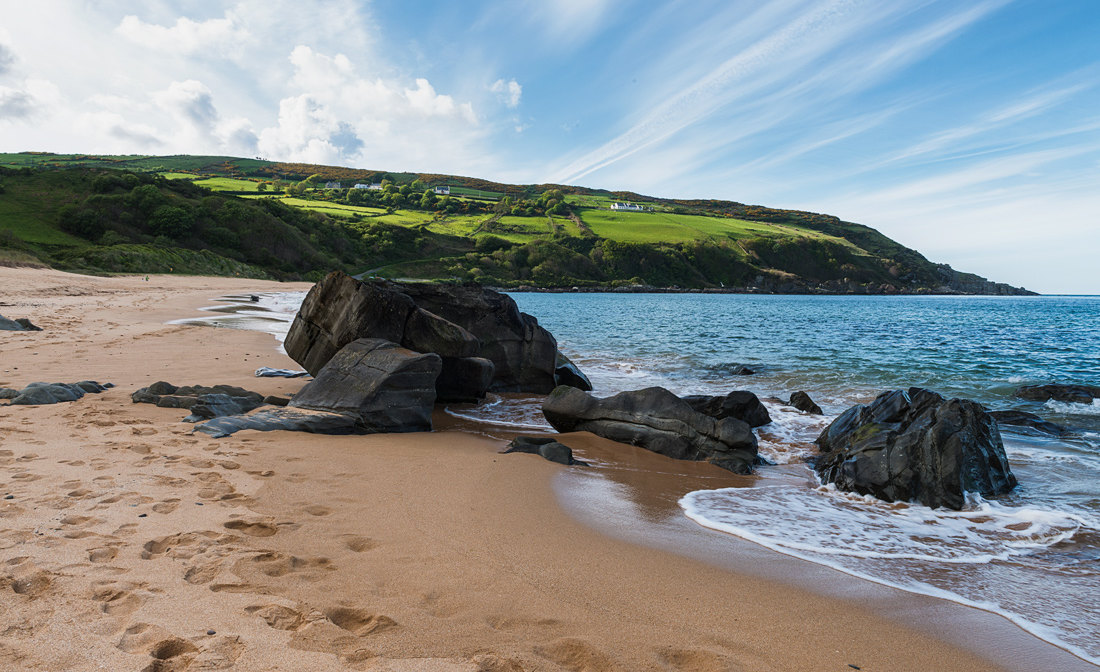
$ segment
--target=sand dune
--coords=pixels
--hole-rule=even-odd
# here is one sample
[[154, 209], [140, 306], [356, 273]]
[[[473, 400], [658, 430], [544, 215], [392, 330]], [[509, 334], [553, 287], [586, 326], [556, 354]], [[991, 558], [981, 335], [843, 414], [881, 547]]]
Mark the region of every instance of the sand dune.
[[[35, 380], [114, 382], [118, 387], [69, 404], [0, 409], [0, 557], [0, 670], [371, 670], [388, 671], [641, 670], [984, 670], [1001, 668], [989, 659], [857, 603], [602, 535], [561, 511], [551, 482], [564, 468], [530, 455], [499, 455], [503, 441], [463, 430], [438, 412], [436, 433], [339, 437], [245, 431], [223, 440], [192, 433], [182, 411], [130, 403], [130, 392], [159, 379], [181, 384], [234, 384], [268, 394], [292, 394], [304, 381], [252, 377], [257, 366], [296, 367], [265, 333], [166, 324], [229, 292], [304, 289], [249, 280], [198, 278], [91, 278], [44, 270], [0, 268], [3, 313], [30, 317], [44, 332], [0, 334], [0, 386], [20, 387]], [[1027, 654], [1072, 670], [1082, 662], [1033, 642]], [[636, 486], [662, 500], [659, 479], [641, 478]], [[581, 450], [600, 451], [598, 443], [579, 437]]]

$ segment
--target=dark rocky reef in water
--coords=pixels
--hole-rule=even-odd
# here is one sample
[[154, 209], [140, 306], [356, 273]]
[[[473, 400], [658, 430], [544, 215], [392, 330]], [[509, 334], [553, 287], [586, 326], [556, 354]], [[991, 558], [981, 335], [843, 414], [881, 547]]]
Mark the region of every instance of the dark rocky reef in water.
[[1050, 400], [1063, 402], [1088, 404], [1092, 403], [1093, 399], [1100, 398], [1100, 386], [1077, 384], [1044, 384], [1036, 385], [1022, 386], [1015, 391], [1015, 396], [1024, 400], [1043, 402]]
[[704, 460], [736, 473], [748, 474], [758, 461], [756, 437], [747, 423], [732, 417], [717, 419], [696, 411], [685, 401], [664, 388], [656, 387], [620, 393], [611, 397], [600, 399], [574, 387], [560, 386], [551, 393], [544, 403], [543, 412], [549, 423], [560, 432], [586, 431], [611, 440], [638, 446], [675, 459]]
[[591, 389], [588, 379], [557, 350], [556, 339], [531, 316], [521, 312], [509, 296], [475, 285], [402, 284], [383, 280], [359, 281], [341, 272], [333, 272], [316, 284], [308, 294], [291, 327], [284, 346], [290, 356], [315, 376], [336, 352], [356, 338], [375, 338], [387, 340], [419, 353], [436, 353], [443, 363], [436, 391], [439, 401], [475, 401], [484, 397], [485, 391], [548, 393], [560, 382]]
[[842, 490], [871, 495], [886, 501], [916, 501], [930, 507], [944, 507], [960, 511], [966, 503], [965, 493], [974, 492], [988, 497], [1010, 492], [1018, 482], [1009, 467], [996, 421], [979, 403], [964, 399], [947, 400], [937, 393], [921, 388], [883, 392], [870, 404], [854, 406], [833, 421], [816, 440], [821, 453], [813, 466], [824, 483], [835, 483]]

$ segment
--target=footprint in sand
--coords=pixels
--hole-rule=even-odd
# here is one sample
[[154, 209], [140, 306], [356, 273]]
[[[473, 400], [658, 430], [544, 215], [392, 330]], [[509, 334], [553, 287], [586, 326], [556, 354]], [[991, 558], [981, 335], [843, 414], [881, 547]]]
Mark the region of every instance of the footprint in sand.
[[292, 574], [306, 581], [319, 580], [326, 573], [336, 569], [329, 558], [323, 557], [304, 558], [274, 551], [267, 551], [238, 560], [233, 567], [233, 573], [246, 582], [265, 582], [264, 577], [277, 578]]
[[224, 527], [231, 530], [240, 532], [246, 535], [256, 537], [266, 537], [275, 535], [279, 529], [274, 525], [266, 522], [241, 520], [232, 520], [223, 524]]
[[585, 640], [574, 638], [563, 638], [544, 645], [535, 646], [536, 653], [566, 669], [574, 672], [593, 671], [598, 670], [602, 672], [626, 672], [625, 668], [618, 664], [606, 654], [596, 648]]
[[359, 553], [374, 549], [378, 546], [377, 542], [369, 538], [357, 535], [343, 535], [342, 537], [344, 546], [348, 549], [354, 552]]
[[328, 507], [321, 505], [311, 505], [304, 508], [303, 511], [308, 514], [314, 516], [326, 516], [331, 514], [334, 511]]
[[152, 510], [156, 513], [165, 514], [171, 513], [179, 507], [180, 501], [178, 498], [170, 498], [157, 503], [152, 506]]
[[245, 608], [246, 613], [260, 617], [266, 622], [268, 626], [278, 630], [293, 631], [299, 630], [306, 622], [305, 616], [301, 611], [286, 606], [275, 604], [267, 604], [265, 605], [254, 605]]
[[358, 636], [378, 633], [397, 626], [397, 622], [385, 615], [374, 614], [362, 609], [350, 607], [334, 607], [323, 611], [326, 617], [337, 626]]
[[153, 672], [173, 672], [187, 669], [200, 649], [191, 642], [173, 635], [161, 627], [144, 623], [138, 623], [127, 628], [116, 646], [123, 652], [137, 654], [144, 653], [152, 657], [155, 661], [144, 669]]
[[103, 581], [94, 583], [92, 587], [92, 599], [100, 604], [100, 610], [106, 614], [116, 616], [128, 616], [135, 612], [144, 603], [145, 598], [135, 592], [142, 585], [126, 582], [119, 582]]
[[657, 659], [664, 668], [685, 672], [725, 672], [729, 670], [741, 669], [739, 665], [729, 658], [709, 651], [672, 648], [662, 650], [657, 653]]
[[103, 563], [108, 562], [116, 558], [118, 553], [118, 548], [111, 546], [101, 546], [87, 549], [89, 561], [95, 563]]
[[36, 598], [46, 592], [52, 586], [52, 575], [48, 572], [38, 569], [33, 569], [27, 573], [17, 576], [10, 575], [0, 579], [0, 585], [7, 585], [14, 593], [32, 598]]

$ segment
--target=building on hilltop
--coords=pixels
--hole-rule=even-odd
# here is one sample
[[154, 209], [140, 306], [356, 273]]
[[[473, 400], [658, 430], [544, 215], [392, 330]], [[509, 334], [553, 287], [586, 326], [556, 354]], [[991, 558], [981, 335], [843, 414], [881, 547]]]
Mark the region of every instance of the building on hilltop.
[[370, 190], [382, 190], [384, 186], [380, 183], [373, 183], [366, 187]]
[[450, 186], [443, 186], [441, 187], [434, 187], [433, 190], [435, 194], [440, 195], [450, 195]]
[[365, 190], [373, 188], [372, 187], [372, 185], [361, 183], [357, 183], [353, 185], [354, 190], [355, 189], [361, 189]]
[[642, 212], [648, 209], [640, 205], [622, 202], [616, 202], [611, 205], [609, 209], [613, 210]]
[[325, 189], [341, 189], [342, 187], [340, 181], [330, 181], [325, 183]]

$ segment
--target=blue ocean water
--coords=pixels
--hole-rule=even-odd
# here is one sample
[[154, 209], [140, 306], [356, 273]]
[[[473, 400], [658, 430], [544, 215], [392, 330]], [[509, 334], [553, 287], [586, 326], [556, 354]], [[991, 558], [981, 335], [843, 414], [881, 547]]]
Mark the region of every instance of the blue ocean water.
[[[752, 389], [766, 402], [773, 422], [757, 429], [762, 454], [802, 478], [762, 478], [756, 487], [692, 491], [679, 500], [684, 515], [718, 534], [732, 534], [779, 551], [874, 581], [985, 608], [1097, 665], [1100, 658], [1100, 405], [1023, 402], [1012, 395], [1019, 385], [1052, 382], [1100, 384], [1100, 297], [918, 297], [515, 293], [513, 299], [557, 337], [560, 349], [591, 377], [597, 397], [658, 384], [680, 394]], [[947, 396], [972, 398], [992, 409], [1020, 408], [1071, 428], [1074, 434], [1056, 438], [1005, 425], [1000, 430], [1019, 487], [1010, 495], [987, 502], [976, 496], [966, 511], [954, 512], [842, 493], [818, 483], [806, 461], [815, 451], [813, 441], [835, 415], [888, 389], [926, 386]], [[207, 324], [268, 331], [282, 340], [304, 293], [271, 294], [252, 304], [247, 297], [229, 297]], [[481, 406], [448, 409], [453, 414], [514, 429], [550, 429], [540, 413], [541, 397], [492, 397]], [[825, 417], [803, 414], [781, 403], [795, 390], [806, 390], [825, 409]], [[739, 364], [756, 370], [752, 376], [732, 375]]]
[[[591, 376], [598, 397], [657, 384], [678, 393], [722, 393], [749, 388], [767, 401], [774, 422], [757, 430], [763, 453], [778, 463], [798, 464], [814, 453], [813, 440], [833, 417], [854, 404], [868, 402], [881, 391], [922, 385], [948, 396], [976, 399], [991, 409], [1024, 409], [1073, 429], [1075, 434], [1057, 439], [1003, 425], [1002, 438], [1020, 485], [1011, 495], [988, 502], [976, 496], [967, 511], [953, 512], [903, 504], [890, 504], [820, 486], [807, 465], [804, 483], [690, 492], [680, 502], [685, 514], [703, 526], [872, 580], [989, 609], [1097, 664], [1100, 656], [1100, 405], [1023, 402], [1012, 395], [1019, 385], [1052, 382], [1100, 384], [1100, 297], [885, 297], [662, 294], [565, 294], [517, 293], [512, 298], [558, 338], [560, 348]], [[487, 418], [540, 425], [536, 412], [517, 401], [486, 407]], [[806, 390], [825, 409], [826, 417], [807, 416], [781, 404], [795, 390]], [[750, 376], [731, 375], [739, 364], [758, 372]]]

